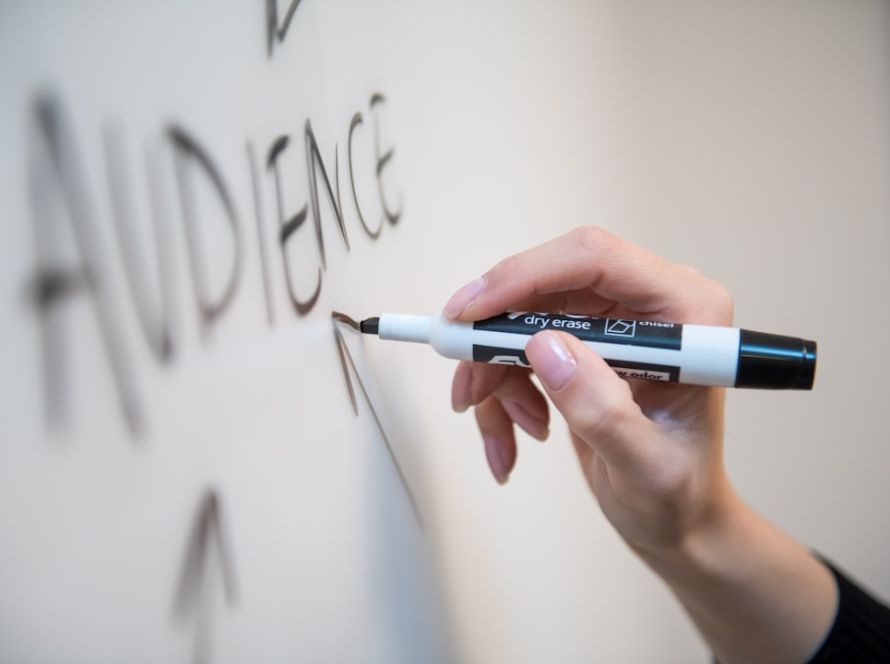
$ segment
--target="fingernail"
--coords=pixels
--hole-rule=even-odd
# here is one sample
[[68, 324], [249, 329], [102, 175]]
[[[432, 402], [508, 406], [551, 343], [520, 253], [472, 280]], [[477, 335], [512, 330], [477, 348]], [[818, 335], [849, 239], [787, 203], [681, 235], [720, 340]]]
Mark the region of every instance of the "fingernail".
[[486, 456], [490, 469], [497, 482], [502, 485], [506, 483], [509, 477], [509, 467], [503, 456], [502, 447], [496, 438], [489, 436], [484, 436], [483, 439]]
[[536, 417], [522, 405], [513, 401], [505, 400], [501, 402], [504, 409], [513, 421], [517, 424], [531, 436], [541, 441], [545, 440], [549, 434], [549, 429], [546, 422]]
[[448, 318], [454, 319], [460, 316], [474, 299], [485, 289], [485, 277], [483, 276], [465, 285], [453, 294], [443, 309], [443, 315]]
[[549, 390], [557, 390], [564, 386], [573, 376], [577, 370], [578, 366], [576, 361], [557, 333], [547, 332], [544, 344], [535, 345], [533, 353], [535, 372]]

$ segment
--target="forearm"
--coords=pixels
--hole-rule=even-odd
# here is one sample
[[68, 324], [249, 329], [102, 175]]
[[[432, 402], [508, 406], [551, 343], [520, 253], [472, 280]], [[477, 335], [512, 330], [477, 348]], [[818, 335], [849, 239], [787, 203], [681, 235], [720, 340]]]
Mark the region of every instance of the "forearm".
[[831, 626], [837, 606], [837, 588], [832, 573], [804, 547], [751, 510], [728, 487], [714, 515], [672, 551], [638, 552], [648, 565], [665, 580], [685, 607], [721, 664], [737, 662], [804, 662], [816, 651]]

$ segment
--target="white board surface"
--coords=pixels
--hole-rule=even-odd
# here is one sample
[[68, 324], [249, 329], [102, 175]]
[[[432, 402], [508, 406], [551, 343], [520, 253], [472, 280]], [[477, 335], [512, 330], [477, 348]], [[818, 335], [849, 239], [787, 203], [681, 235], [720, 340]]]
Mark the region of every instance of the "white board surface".
[[451, 363], [420, 347], [398, 347], [359, 337], [332, 320], [332, 311], [362, 318], [386, 310], [433, 314], [452, 291], [508, 254], [592, 222], [717, 277], [736, 294], [739, 325], [816, 338], [822, 354], [816, 392], [809, 394], [733, 394], [729, 400], [728, 461], [738, 488], [757, 508], [888, 596], [885, 470], [890, 461], [881, 419], [887, 354], [862, 355], [861, 338], [849, 319], [886, 329], [890, 200], [890, 89], [887, 4], [875, 1], [816, 8], [805, 2], [778, 2], [770, 9], [688, 2], [666, 7], [615, 2], [300, 2], [9, 2], [0, 7], [0, 294], [4, 318], [0, 362], [0, 660], [22, 662], [314, 662], [691, 661], [707, 652], [666, 590], [619, 542], [587, 493], [561, 425], [544, 446], [521, 437], [518, 468], [505, 488], [491, 481], [470, 415], [454, 416], [448, 404]]

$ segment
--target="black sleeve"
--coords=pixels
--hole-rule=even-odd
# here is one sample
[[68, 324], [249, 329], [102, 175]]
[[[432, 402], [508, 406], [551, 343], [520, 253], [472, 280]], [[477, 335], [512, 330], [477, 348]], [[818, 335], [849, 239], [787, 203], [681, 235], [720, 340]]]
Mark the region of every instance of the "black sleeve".
[[851, 580], [827, 560], [822, 559], [834, 575], [839, 591], [838, 606], [834, 621], [822, 644], [811, 659], [809, 664], [822, 664], [872, 662], [890, 662], [890, 608], [880, 602]]

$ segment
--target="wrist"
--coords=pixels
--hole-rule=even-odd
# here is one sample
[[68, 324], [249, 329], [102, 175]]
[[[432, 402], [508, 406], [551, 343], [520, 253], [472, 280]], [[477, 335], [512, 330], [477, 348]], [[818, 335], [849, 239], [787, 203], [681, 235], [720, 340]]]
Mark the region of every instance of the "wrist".
[[754, 512], [730, 488], [709, 506], [708, 513], [694, 523], [673, 546], [638, 553], [651, 569], [663, 579], [684, 606], [720, 662], [781, 661], [805, 661], [816, 650], [830, 628], [837, 605], [837, 589], [831, 572], [804, 547]]
[[699, 578], [720, 572], [720, 568], [744, 549], [743, 543], [750, 534], [753, 523], [759, 518], [738, 496], [727, 481], [722, 481], [709, 502], [690, 522], [684, 530], [669, 544], [655, 548], [631, 547], [648, 566], [670, 583], [673, 577], [694, 576]]

